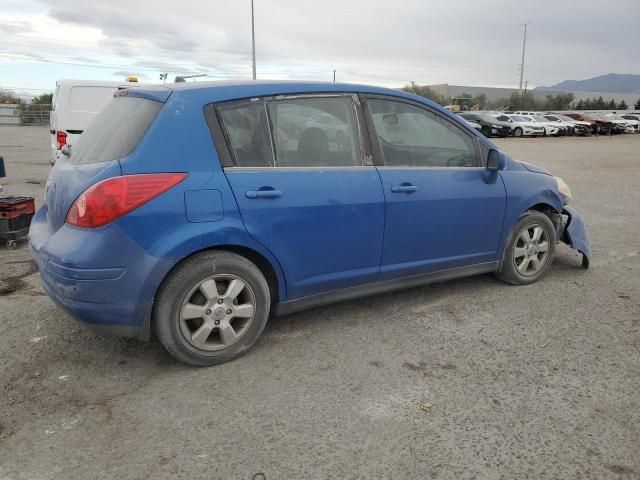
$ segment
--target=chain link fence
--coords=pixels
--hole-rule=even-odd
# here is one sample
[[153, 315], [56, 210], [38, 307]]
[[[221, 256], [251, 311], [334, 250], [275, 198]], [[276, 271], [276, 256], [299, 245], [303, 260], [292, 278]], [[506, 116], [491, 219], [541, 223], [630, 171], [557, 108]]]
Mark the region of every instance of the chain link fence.
[[48, 125], [51, 106], [50, 104], [0, 104], [0, 125]]

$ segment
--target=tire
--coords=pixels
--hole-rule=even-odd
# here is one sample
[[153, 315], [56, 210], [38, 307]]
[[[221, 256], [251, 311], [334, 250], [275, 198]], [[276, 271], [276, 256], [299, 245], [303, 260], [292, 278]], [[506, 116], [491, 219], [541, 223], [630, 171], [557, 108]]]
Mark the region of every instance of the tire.
[[[501, 270], [496, 273], [497, 277], [507, 283], [515, 285], [526, 285], [536, 282], [545, 275], [553, 261], [556, 247], [556, 232], [553, 224], [547, 215], [537, 211], [527, 211], [516, 223], [513, 228], [503, 255]], [[527, 235], [532, 242], [526, 242]], [[538, 232], [540, 232], [537, 240], [535, 240]], [[542, 249], [545, 245], [547, 250]]]
[[482, 127], [482, 131], [483, 135], [487, 138], [490, 138], [491, 136], [491, 129], [492, 128], [484, 126], [486, 127]]
[[257, 340], [265, 327], [269, 314], [271, 302], [269, 288], [264, 276], [256, 265], [240, 255], [223, 251], [210, 251], [195, 255], [182, 262], [168, 276], [160, 287], [154, 307], [152, 321], [157, 337], [169, 353], [181, 362], [195, 366], [207, 366], [230, 361], [246, 352]]
[[518, 127], [513, 132], [514, 137], [518, 137], [518, 138], [523, 136], [523, 132], [522, 128]]

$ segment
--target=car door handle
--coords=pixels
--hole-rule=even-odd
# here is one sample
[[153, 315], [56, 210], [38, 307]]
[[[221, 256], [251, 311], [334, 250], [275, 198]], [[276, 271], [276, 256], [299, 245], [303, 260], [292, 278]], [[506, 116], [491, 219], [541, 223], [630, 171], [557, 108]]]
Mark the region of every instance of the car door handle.
[[258, 199], [262, 198], [265, 199], [269, 199], [278, 198], [282, 196], [282, 191], [280, 190], [268, 189], [270, 190], [250, 190], [245, 193], [245, 196], [250, 199]]
[[394, 193], [413, 193], [417, 191], [417, 187], [414, 185], [408, 183], [404, 183], [400, 185], [396, 185], [391, 187], [391, 191]]

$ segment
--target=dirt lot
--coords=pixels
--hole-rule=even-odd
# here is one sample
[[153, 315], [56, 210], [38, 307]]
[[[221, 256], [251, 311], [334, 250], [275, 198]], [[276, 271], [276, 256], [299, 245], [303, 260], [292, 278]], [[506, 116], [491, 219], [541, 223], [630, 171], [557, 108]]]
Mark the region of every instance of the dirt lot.
[[[579, 256], [563, 246], [549, 275], [542, 282], [528, 287], [510, 287], [487, 275], [330, 306], [271, 320], [256, 347], [238, 361], [208, 369], [193, 369], [175, 363], [158, 344], [99, 337], [81, 328], [44, 296], [26, 245], [15, 251], [0, 250], [0, 479], [195, 478], [216, 479], [427, 478], [450, 479], [640, 479], [640, 244], [640, 135], [608, 138], [508, 139], [497, 142], [514, 157], [543, 165], [564, 178], [573, 189], [575, 207], [582, 212], [591, 235], [594, 257], [590, 271], [580, 269]], [[0, 154], [6, 158], [9, 177], [3, 181], [9, 194], [30, 194], [40, 200], [48, 170], [46, 128], [0, 128]], [[418, 407], [424, 401], [433, 404], [427, 412]]]

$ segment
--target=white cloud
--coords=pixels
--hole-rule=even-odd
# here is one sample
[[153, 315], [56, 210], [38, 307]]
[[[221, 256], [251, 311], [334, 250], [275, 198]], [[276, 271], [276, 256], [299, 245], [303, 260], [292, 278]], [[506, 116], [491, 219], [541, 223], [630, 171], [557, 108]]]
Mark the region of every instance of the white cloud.
[[[635, 50], [639, 40], [635, 23], [640, 16], [640, 3], [635, 0], [618, 0], [615, 11], [603, 16], [601, 0], [582, 0], [578, 9], [574, 3], [543, 0], [532, 2], [497, 0], [444, 2], [433, 0], [370, 1], [255, 0], [258, 71], [262, 78], [331, 79], [334, 67], [339, 81], [353, 81], [398, 86], [408, 82], [495, 85], [516, 85], [518, 78], [522, 22], [531, 21], [525, 73], [530, 85], [550, 84], [568, 78], [584, 78], [610, 72], [639, 73]], [[28, 0], [23, 3], [12, 3], [5, 13], [0, 6], [0, 23], [9, 34], [0, 61], [16, 60], [49, 63], [50, 67], [101, 64], [105, 72], [134, 71], [155, 79], [159, 71], [168, 71], [170, 75], [208, 72], [215, 78], [248, 78], [250, 74], [250, 1], [174, 0], [116, 0], [76, 3], [65, 0]]]

